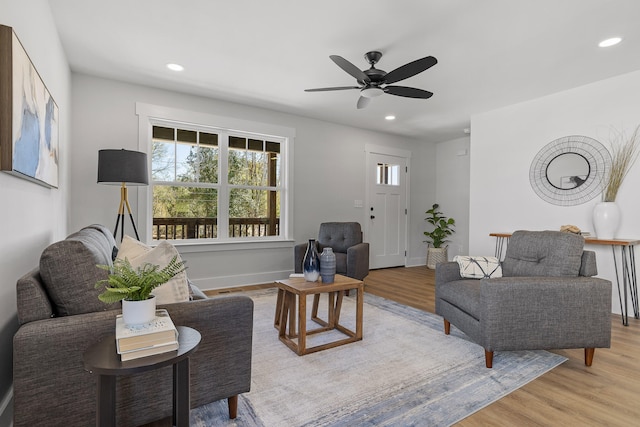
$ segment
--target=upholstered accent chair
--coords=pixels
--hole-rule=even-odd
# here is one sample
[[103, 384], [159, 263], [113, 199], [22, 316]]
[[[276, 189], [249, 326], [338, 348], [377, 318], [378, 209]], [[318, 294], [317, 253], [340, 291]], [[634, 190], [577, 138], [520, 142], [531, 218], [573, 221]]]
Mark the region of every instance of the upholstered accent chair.
[[[356, 222], [327, 222], [320, 225], [319, 233], [316, 243], [319, 254], [326, 247], [332, 248], [336, 258], [336, 273], [360, 280], [362, 280], [369, 274], [369, 243], [363, 242], [363, 238], [360, 224]], [[302, 265], [308, 243], [303, 244], [299, 244], [294, 247], [294, 269], [295, 273], [303, 273]]]
[[585, 364], [591, 367], [595, 348], [610, 347], [611, 335], [611, 298], [612, 286], [610, 281], [594, 277], [597, 273], [595, 253], [591, 251], [584, 251], [584, 237], [575, 234], [552, 231], [515, 231], [509, 241], [505, 259], [502, 264], [503, 278], [468, 279], [461, 277], [458, 263], [452, 262], [438, 264], [436, 268], [436, 313], [443, 317], [445, 334], [449, 335], [451, 323], [485, 349], [486, 368], [492, 368], [494, 351], [585, 348]]

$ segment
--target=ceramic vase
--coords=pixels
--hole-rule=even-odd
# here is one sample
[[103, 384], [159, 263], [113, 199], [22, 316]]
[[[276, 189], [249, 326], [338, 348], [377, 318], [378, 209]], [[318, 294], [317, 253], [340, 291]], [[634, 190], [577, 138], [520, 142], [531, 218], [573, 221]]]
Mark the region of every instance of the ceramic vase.
[[614, 239], [620, 223], [621, 215], [620, 210], [616, 202], [600, 202], [595, 205], [593, 212], [593, 223], [596, 236], [599, 239]]
[[156, 299], [153, 295], [149, 298], [141, 301], [136, 301], [122, 300], [122, 314], [124, 323], [128, 326], [140, 326], [149, 323], [155, 319], [156, 307]]
[[303, 273], [305, 280], [311, 282], [315, 282], [318, 280], [320, 273], [320, 262], [315, 243], [315, 239], [309, 239], [309, 241], [305, 255], [303, 261]]
[[325, 247], [320, 255], [320, 275], [323, 283], [333, 283], [335, 279], [336, 269], [336, 257], [331, 247]]

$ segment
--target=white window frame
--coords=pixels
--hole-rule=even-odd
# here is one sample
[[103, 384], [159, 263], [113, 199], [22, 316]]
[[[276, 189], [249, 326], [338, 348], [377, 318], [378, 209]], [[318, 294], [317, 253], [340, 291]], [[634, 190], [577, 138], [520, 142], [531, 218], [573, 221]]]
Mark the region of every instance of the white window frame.
[[[137, 102], [136, 109], [139, 125], [138, 150], [147, 153], [152, 152], [152, 129], [153, 125], [178, 127], [182, 124], [188, 129], [213, 130], [218, 129], [229, 133], [257, 137], [262, 139], [267, 137], [274, 138], [281, 144], [280, 195], [280, 232], [278, 236], [231, 238], [170, 240], [172, 244], [179, 246], [181, 252], [199, 252], [223, 250], [236, 250], [290, 247], [294, 244], [292, 215], [293, 209], [293, 144], [295, 136], [295, 129], [286, 127], [209, 114]], [[138, 221], [141, 240], [149, 244], [158, 243], [152, 240], [152, 192], [150, 187], [138, 187]], [[221, 164], [219, 169], [221, 174], [226, 170], [226, 165]], [[219, 216], [229, 214], [225, 209], [219, 211]], [[151, 156], [148, 155], [148, 167], [151, 172]]]

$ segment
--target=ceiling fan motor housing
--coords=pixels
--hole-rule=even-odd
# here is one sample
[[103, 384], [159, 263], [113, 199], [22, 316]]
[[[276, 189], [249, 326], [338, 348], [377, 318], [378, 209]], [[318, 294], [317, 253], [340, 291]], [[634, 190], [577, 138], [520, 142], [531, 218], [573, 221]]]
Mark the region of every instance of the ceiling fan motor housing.
[[364, 57], [367, 62], [373, 66], [375, 64], [379, 61], [382, 56], [382, 53], [378, 51], [370, 51], [365, 54]]

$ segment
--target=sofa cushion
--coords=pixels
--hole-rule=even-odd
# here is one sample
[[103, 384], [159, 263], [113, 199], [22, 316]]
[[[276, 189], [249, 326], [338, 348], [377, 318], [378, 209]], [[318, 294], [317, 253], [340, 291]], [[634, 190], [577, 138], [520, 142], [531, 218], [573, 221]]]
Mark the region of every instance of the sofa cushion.
[[504, 276], [578, 276], [580, 271], [584, 242], [584, 238], [579, 235], [555, 231], [525, 231], [521, 230], [513, 233], [509, 241], [505, 258], [502, 267]]
[[[166, 241], [162, 241], [155, 247], [151, 247], [129, 236], [125, 236], [120, 246], [117, 257], [119, 259], [127, 259], [133, 267], [138, 267], [146, 263], [158, 265], [162, 268], [169, 264], [173, 257], [177, 256], [178, 261], [182, 261], [180, 255], [176, 248]], [[154, 289], [152, 294], [156, 296], [156, 300], [157, 304], [167, 304], [179, 302], [189, 301], [190, 297], [189, 286], [186, 273], [184, 270], [167, 282]]]
[[456, 255], [453, 260], [459, 264], [461, 278], [495, 278], [502, 277], [502, 270], [501, 265], [497, 257], [473, 256], [466, 256]]
[[41, 255], [39, 267], [41, 276], [45, 289], [51, 300], [55, 314], [61, 316], [73, 315], [118, 308], [104, 304], [97, 298], [101, 291], [95, 288], [96, 282], [107, 278], [107, 271], [97, 268], [98, 264], [111, 265], [113, 250], [115, 243], [110, 231], [101, 225], [91, 225], [69, 236], [64, 240], [52, 244], [45, 249]]

